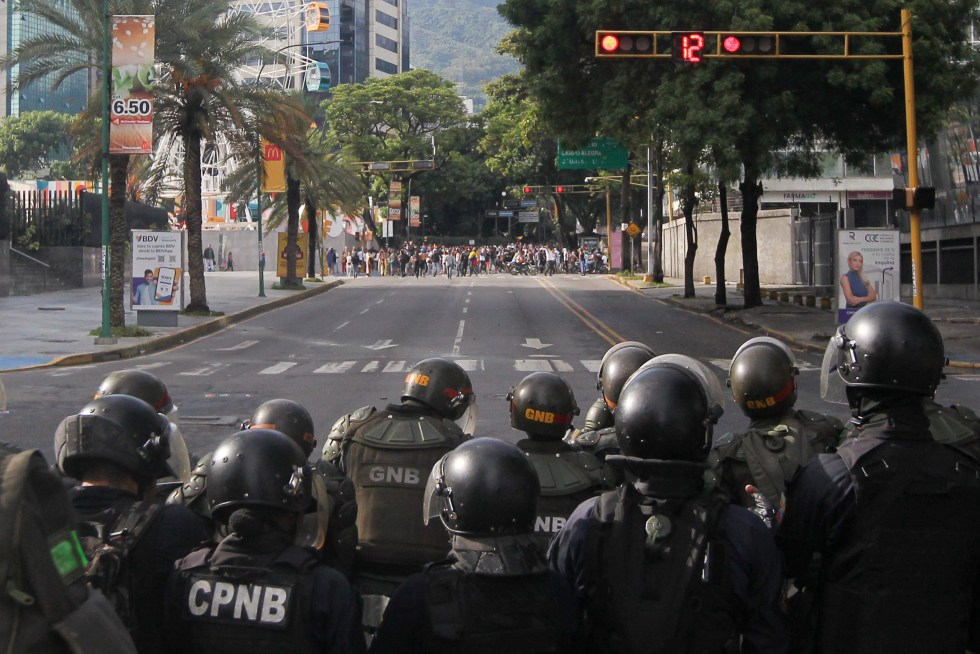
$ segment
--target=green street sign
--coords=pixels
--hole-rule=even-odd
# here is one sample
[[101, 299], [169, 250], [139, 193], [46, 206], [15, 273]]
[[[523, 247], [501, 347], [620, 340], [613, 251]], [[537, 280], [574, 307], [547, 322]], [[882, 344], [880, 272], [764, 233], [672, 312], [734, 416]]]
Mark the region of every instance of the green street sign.
[[581, 170], [604, 169], [608, 170], [623, 169], [628, 168], [628, 150], [616, 140], [611, 138], [594, 138], [586, 148], [575, 150], [563, 150], [560, 141], [557, 162], [558, 170]]

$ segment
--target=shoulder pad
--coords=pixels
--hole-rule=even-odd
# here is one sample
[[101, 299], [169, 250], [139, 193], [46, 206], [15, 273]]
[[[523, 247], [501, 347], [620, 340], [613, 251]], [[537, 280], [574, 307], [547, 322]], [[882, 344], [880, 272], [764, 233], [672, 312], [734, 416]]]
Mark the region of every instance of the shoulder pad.
[[[540, 492], [542, 496], [563, 496], [586, 490], [599, 484], [600, 479], [598, 474], [600, 466], [595, 458], [583, 452], [568, 452], [561, 455], [534, 453], [527, 453], [528, 458], [535, 470], [540, 482]], [[595, 470], [586, 467], [590, 459], [596, 462]], [[580, 458], [584, 455], [585, 459]]]
[[564, 440], [568, 445], [579, 448], [585, 448], [595, 446], [599, 441], [599, 433], [595, 430], [583, 430], [569, 433]]
[[977, 415], [975, 411], [968, 407], [961, 405], [951, 405], [950, 408], [956, 412], [961, 418], [968, 422], [974, 423], [976, 425], [980, 426], [980, 416]]
[[373, 422], [365, 428], [356, 430], [350, 440], [372, 447], [396, 449], [441, 446], [453, 447], [464, 439], [465, 435], [455, 422], [423, 416], [404, 418], [389, 415]]
[[204, 512], [209, 513], [206, 498], [207, 463], [212, 453], [209, 452], [200, 457], [200, 461], [191, 473], [188, 481], [174, 489], [166, 500], [166, 504], [179, 504], [191, 508], [199, 515], [204, 515]]
[[836, 417], [812, 411], [802, 409], [797, 411], [797, 416], [802, 422], [809, 423], [825, 423], [828, 428], [839, 431], [843, 430], [844, 426], [843, 422]]
[[364, 421], [376, 412], [376, 408], [369, 405], [358, 409], [351, 413], [341, 417], [333, 424], [327, 436], [322, 452], [322, 458], [329, 461], [338, 461], [342, 453], [342, 441], [348, 438], [352, 423], [359, 423]]
[[728, 432], [715, 441], [711, 449], [712, 458], [719, 462], [724, 459], [733, 458], [739, 458], [744, 459], [744, 455], [741, 451], [742, 440], [748, 436], [748, 432], [742, 431], [740, 432]]

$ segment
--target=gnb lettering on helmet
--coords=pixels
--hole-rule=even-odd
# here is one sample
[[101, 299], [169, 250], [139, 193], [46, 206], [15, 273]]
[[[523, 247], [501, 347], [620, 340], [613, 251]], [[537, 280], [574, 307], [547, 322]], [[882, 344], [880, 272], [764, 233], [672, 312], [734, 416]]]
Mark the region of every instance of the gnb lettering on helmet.
[[294, 587], [290, 585], [277, 585], [253, 583], [232, 583], [219, 577], [196, 575], [191, 580], [185, 603], [187, 613], [197, 619], [219, 622], [244, 624], [279, 629], [287, 629], [289, 622], [289, 609]]
[[420, 386], [428, 386], [430, 381], [430, 377], [428, 375], [420, 373], [410, 373], [406, 378], [406, 383], [412, 383], [416, 384]]

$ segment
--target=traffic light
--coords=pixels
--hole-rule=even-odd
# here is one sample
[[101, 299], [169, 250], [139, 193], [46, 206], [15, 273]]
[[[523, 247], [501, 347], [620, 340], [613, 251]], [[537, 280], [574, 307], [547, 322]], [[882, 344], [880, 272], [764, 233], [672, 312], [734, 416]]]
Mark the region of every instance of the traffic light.
[[721, 45], [720, 56], [769, 56], [778, 54], [778, 42], [777, 35], [772, 33], [759, 33], [750, 32], [746, 33], [725, 33], [719, 35]]
[[679, 62], [698, 63], [702, 61], [702, 54], [705, 44], [705, 37], [703, 32], [672, 32], [672, 61]]
[[555, 192], [558, 193], [562, 193], [566, 191], [566, 187], [560, 185], [555, 187]]
[[654, 32], [623, 31], [598, 31], [596, 35], [596, 57], [652, 57], [654, 49]]
[[532, 188], [529, 186], [524, 186], [523, 189], [523, 193], [525, 194], [529, 194], [532, 192]]

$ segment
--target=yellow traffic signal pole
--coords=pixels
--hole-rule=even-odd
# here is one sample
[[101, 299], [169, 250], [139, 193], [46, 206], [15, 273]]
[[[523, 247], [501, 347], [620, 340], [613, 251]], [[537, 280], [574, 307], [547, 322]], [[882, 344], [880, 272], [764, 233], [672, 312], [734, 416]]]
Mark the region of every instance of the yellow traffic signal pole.
[[[907, 9], [901, 9], [901, 32], [811, 32], [789, 31], [785, 32], [704, 31], [698, 33], [714, 37], [714, 48], [705, 48], [698, 54], [704, 58], [749, 59], [892, 59], [903, 58], [904, 80], [907, 148], [909, 182], [907, 195], [911, 195], [918, 187], [917, 135], [916, 126], [911, 27], [911, 12]], [[596, 30], [595, 54], [596, 58], [673, 58], [670, 45], [661, 46], [660, 40], [670, 40], [675, 32], [642, 30], [607, 30]], [[922, 262], [920, 210], [913, 202], [907, 202], [910, 214], [910, 227], [912, 271], [912, 293], [913, 305], [922, 311], [924, 305], [921, 282]], [[788, 54], [783, 52], [783, 39], [814, 36], [837, 37], [842, 39], [843, 51], [839, 54]], [[722, 37], [729, 34], [764, 36], [774, 36], [774, 48], [771, 53], [733, 54], [723, 52]], [[886, 38], [902, 37], [902, 54], [851, 54], [851, 40], [856, 37]], [[602, 38], [612, 34], [647, 39], [645, 44], [646, 50], [629, 52], [603, 52], [601, 45]]]
[[[915, 190], [918, 186], [917, 131], [916, 126], [911, 25], [911, 14], [909, 9], [901, 9], [901, 18], [906, 116], [907, 150], [909, 177], [909, 187]], [[922, 269], [922, 253], [920, 211], [913, 202], [910, 211], [910, 223], [912, 274], [912, 289], [913, 307], [923, 310], [922, 286], [920, 276]]]

